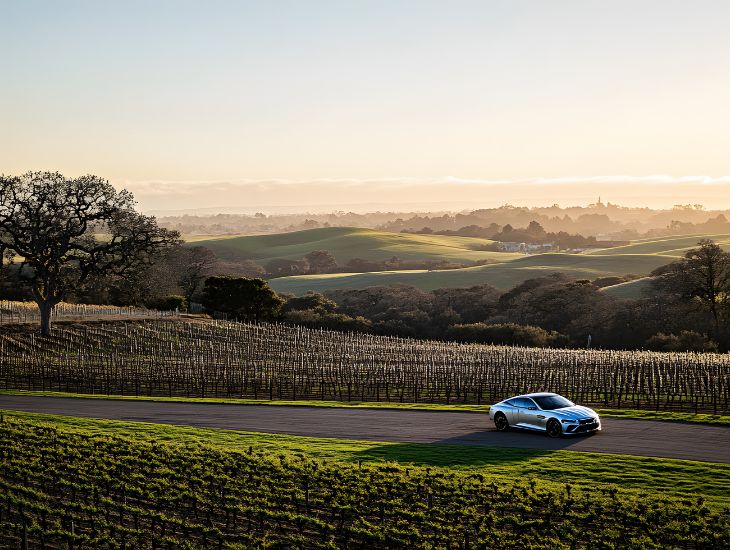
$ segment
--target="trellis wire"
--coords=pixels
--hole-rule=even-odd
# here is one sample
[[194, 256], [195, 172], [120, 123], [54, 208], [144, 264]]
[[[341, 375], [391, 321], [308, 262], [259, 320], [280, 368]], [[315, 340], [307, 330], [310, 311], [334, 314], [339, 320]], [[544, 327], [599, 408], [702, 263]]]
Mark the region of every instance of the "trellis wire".
[[[105, 306], [81, 304], [72, 304], [63, 302], [56, 305], [51, 316], [53, 320], [110, 318], [108, 317], [139, 318], [165, 318], [177, 315], [176, 311], [161, 311], [137, 307], [129, 307]], [[0, 300], [0, 325], [26, 323], [35, 323], [40, 321], [40, 313], [38, 307], [34, 302], [4, 301]]]
[[31, 331], [7, 328], [0, 336], [0, 389], [54, 391], [145, 396], [243, 398], [275, 400], [318, 400], [488, 404], [516, 394], [534, 391], [555, 391], [583, 404], [605, 407], [730, 414], [730, 355], [724, 354], [525, 348], [414, 340], [364, 334], [346, 333], [270, 324], [250, 324], [221, 321], [187, 322], [158, 320], [150, 321], [58, 325], [51, 337], [41, 337]]

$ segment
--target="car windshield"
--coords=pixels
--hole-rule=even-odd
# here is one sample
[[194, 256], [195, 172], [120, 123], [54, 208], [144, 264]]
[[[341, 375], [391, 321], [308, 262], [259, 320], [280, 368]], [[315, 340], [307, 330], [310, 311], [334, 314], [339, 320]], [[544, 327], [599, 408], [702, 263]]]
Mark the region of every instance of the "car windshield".
[[544, 410], [553, 410], [573, 406], [574, 404], [570, 401], [563, 397], [558, 395], [554, 395], [552, 396], [539, 396], [533, 398], [540, 408]]

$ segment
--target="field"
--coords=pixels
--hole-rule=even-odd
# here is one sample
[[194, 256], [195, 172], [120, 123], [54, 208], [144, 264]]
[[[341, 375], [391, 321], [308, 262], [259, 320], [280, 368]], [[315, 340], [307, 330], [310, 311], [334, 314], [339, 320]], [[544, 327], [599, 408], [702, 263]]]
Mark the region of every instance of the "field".
[[[168, 443], [146, 435], [146, 425], [126, 426], [127, 437], [116, 432], [125, 430], [124, 424], [83, 421], [75, 426], [72, 419], [39, 418], [11, 413], [0, 418], [0, 455], [4, 463], [0, 476], [0, 543], [5, 547], [64, 549], [89, 547], [216, 548], [452, 548], [513, 547], [550, 548], [603, 547], [665, 548], [669, 547], [720, 548], [730, 545], [730, 517], [727, 510], [701, 496], [680, 496], [601, 483], [563, 483], [530, 477], [511, 478], [482, 469], [460, 469], [368, 460], [328, 460], [289, 450], [291, 438], [277, 437], [281, 445], [270, 449], [245, 445], [245, 435], [217, 433], [238, 445], [216, 445], [216, 435], [200, 438], [213, 444], [203, 444], [174, 432], [182, 429], [157, 427], [176, 439]], [[500, 462], [530, 460], [530, 456], [509, 453], [495, 458]], [[722, 467], [705, 467], [705, 476], [722, 475]], [[675, 465], [692, 471], [692, 463]]]
[[359, 228], [347, 228], [333, 227], [269, 235], [213, 238], [196, 240], [194, 244], [208, 247], [224, 260], [237, 260], [252, 259], [263, 265], [272, 259], [300, 259], [313, 250], [326, 250], [331, 252], [340, 264], [356, 258], [374, 261], [386, 260], [396, 256], [402, 260], [442, 260], [469, 263], [481, 260], [492, 262], [506, 261], [521, 256], [517, 254], [478, 250], [494, 242], [486, 239], [452, 236], [402, 234]]
[[601, 277], [631, 275], [645, 276], [658, 267], [674, 261], [702, 238], [711, 238], [730, 248], [730, 235], [696, 235], [637, 242], [628, 246], [592, 251], [580, 254], [546, 253], [527, 256], [523, 255], [498, 264], [451, 270], [418, 270], [355, 274], [351, 273], [297, 276], [273, 279], [269, 282], [276, 291], [297, 294], [302, 294], [308, 291], [323, 292], [331, 289], [348, 288], [364, 288], [377, 285], [406, 284], [426, 290], [447, 287], [467, 287], [485, 283], [506, 290], [528, 279], [558, 272], [577, 278], [593, 279]]
[[547, 275], [557, 272], [579, 279], [592, 279], [609, 276], [621, 276], [630, 273], [641, 275], [647, 274], [657, 267], [673, 261], [675, 257], [656, 255], [600, 255], [546, 253], [519, 258], [498, 264], [451, 270], [421, 270], [381, 272], [357, 274], [348, 273], [344, 274], [308, 275], [271, 279], [270, 284], [277, 292], [303, 294], [309, 291], [321, 292], [341, 288], [365, 288], [378, 285], [407, 284], [426, 290], [448, 287], [467, 287], [487, 283], [505, 291], [528, 279]]
[[714, 241], [726, 250], [730, 250], [730, 235], [724, 234], [710, 234], [708, 235], [687, 235], [658, 238], [642, 239], [634, 241], [628, 245], [601, 250], [591, 251], [586, 252], [586, 254], [603, 254], [606, 250], [615, 255], [628, 254], [634, 255], [641, 254], [672, 256], [678, 258], [682, 256], [689, 250], [697, 247], [698, 240], [705, 239], [709, 239]]
[[730, 357], [725, 354], [660, 353], [518, 348], [420, 341], [361, 334], [349, 334], [273, 325], [253, 325], [221, 322], [201, 323], [175, 321], [154, 321], [68, 326], [59, 327], [51, 337], [42, 338], [24, 328], [6, 328], [0, 338], [0, 387], [9, 390], [54, 391], [96, 394], [306, 400], [365, 401], [485, 404], [539, 388], [560, 393], [581, 403], [607, 408], [723, 414], [730, 413]]

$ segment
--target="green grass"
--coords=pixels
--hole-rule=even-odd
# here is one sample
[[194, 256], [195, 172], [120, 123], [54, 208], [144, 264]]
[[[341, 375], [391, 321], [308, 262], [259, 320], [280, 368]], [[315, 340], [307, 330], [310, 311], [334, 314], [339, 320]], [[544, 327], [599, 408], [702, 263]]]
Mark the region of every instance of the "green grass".
[[[721, 548], [730, 545], [727, 475], [724, 466], [672, 461], [616, 463], [609, 457], [586, 457], [578, 464], [566, 453], [530, 453], [483, 448], [465, 464], [453, 463], [464, 448], [433, 445], [404, 446], [352, 441], [347, 448], [329, 449], [327, 440], [239, 433], [224, 441], [216, 441], [223, 430], [189, 430], [131, 423], [108, 423], [39, 415], [4, 416], [0, 424], [0, 450], [4, 460], [0, 475], [0, 546], [63, 548], [136, 547], [195, 548], [465, 548]], [[526, 465], [521, 473], [511, 466]]]
[[643, 297], [645, 292], [651, 286], [652, 277], [643, 277], [638, 279], [602, 288], [601, 291], [613, 297], [620, 299], [639, 299]]
[[196, 243], [196, 244], [200, 241], [215, 240], [227, 238], [234, 238], [243, 236], [244, 235], [232, 234], [227, 234], [223, 235], [215, 234], [182, 234], [182, 240], [186, 243]]
[[612, 255], [607, 251], [602, 255], [548, 253], [522, 257], [497, 264], [450, 270], [419, 270], [378, 272], [357, 274], [349, 273], [295, 276], [272, 279], [269, 284], [278, 292], [301, 294], [311, 291], [320, 292], [342, 288], [365, 288], [378, 285], [407, 284], [425, 290], [449, 287], [466, 287], [482, 284], [490, 284], [501, 289], [509, 289], [525, 280], [558, 272], [579, 279], [592, 279], [610, 276], [621, 276], [629, 273], [646, 275], [656, 268], [674, 261], [675, 257], [656, 255]]
[[252, 450], [335, 461], [362, 463], [395, 462], [408, 465], [465, 470], [476, 470], [506, 479], [536, 478], [548, 482], [594, 485], [601, 484], [617, 485], [627, 489], [648, 491], [677, 496], [702, 496], [715, 506], [730, 506], [730, 465], [671, 459], [566, 451], [547, 451], [433, 444], [390, 443], [308, 437], [165, 425], [151, 423], [88, 419], [56, 415], [2, 411], [4, 419], [15, 419], [36, 424], [51, 424], [63, 429], [87, 435], [116, 435], [140, 441], [176, 444], [197, 443], [228, 450]]
[[[0, 390], [0, 395], [14, 395], [98, 399], [110, 399], [138, 401], [217, 404], [287, 406], [330, 407], [376, 409], [393, 409], [475, 413], [486, 414], [489, 410], [489, 405], [420, 403], [378, 402], [351, 402], [308, 400], [266, 400], [223, 398], [156, 397], [95, 394], [84, 394], [64, 392], [50, 392], [15, 390]], [[730, 416], [673, 412], [596, 408], [600, 416], [631, 419], [702, 423], [700, 424], [730, 425]]]
[[475, 262], [479, 260], [494, 262], [504, 261], [519, 257], [520, 254], [484, 251], [478, 249], [494, 242], [486, 239], [453, 236], [405, 234], [350, 227], [334, 227], [268, 235], [224, 237], [205, 239], [195, 238], [195, 244], [208, 247], [224, 260], [236, 260], [251, 259], [263, 264], [273, 259], [299, 259], [313, 250], [326, 250], [331, 252], [341, 265], [354, 258], [376, 261], [386, 260], [395, 256], [403, 260], [434, 260], [445, 259], [457, 262]]
[[[350, 259], [383, 260], [396, 256], [405, 260], [444, 259], [459, 262], [487, 261], [490, 265], [451, 270], [410, 270], [364, 273], [344, 273], [277, 278], [271, 281], [271, 286], [279, 292], [303, 294], [309, 291], [321, 292], [343, 288], [365, 288], [378, 285], [407, 284], [425, 290], [449, 287], [465, 287], [486, 283], [501, 289], [509, 289], [525, 280], [558, 271], [572, 277], [593, 279], [601, 277], [631, 274], [646, 276], [654, 269], [677, 259], [704, 237], [714, 240], [730, 250], [730, 235], [721, 234], [685, 236], [640, 240], [625, 246], [591, 251], [581, 254], [550, 253], [527, 256], [520, 254], [479, 251], [478, 248], [493, 242], [485, 239], [451, 236], [392, 233], [368, 229], [336, 227], [260, 236], [227, 236], [211, 238], [194, 238], [195, 243], [211, 248], [217, 255], [226, 260], [252, 259], [262, 263], [278, 258], [297, 259], [314, 250], [329, 250], [342, 265]], [[641, 283], [635, 283], [605, 291], [620, 298], [640, 298]]]
[[[297, 294], [302, 294], [308, 291], [323, 292], [328, 290], [346, 288], [365, 288], [378, 285], [407, 284], [425, 290], [449, 287], [467, 287], [486, 283], [501, 289], [508, 289], [528, 279], [559, 272], [571, 277], [591, 279], [602, 277], [632, 274], [644, 277], [656, 268], [676, 260], [689, 249], [695, 247], [700, 239], [707, 238], [715, 240], [730, 251], [730, 235], [693, 235], [640, 241], [621, 247], [595, 250], [580, 254], [550, 253], [531, 255], [514, 255], [509, 258], [501, 256], [505, 261], [489, 265], [451, 270], [416, 270], [369, 273], [346, 273], [298, 276], [273, 279], [270, 284], [276, 291]], [[635, 298], [637, 287], [630, 287], [607, 292], [625, 295], [617, 297]]]
[[697, 247], [698, 243], [701, 239], [710, 239], [721, 245], [726, 250], [730, 250], [730, 235], [726, 234], [711, 234], [699, 235], [688, 235], [643, 239], [638, 240], [624, 246], [601, 250], [590, 251], [586, 253], [587, 255], [598, 254], [603, 254], [609, 252], [614, 255], [634, 254], [642, 254], [671, 256], [678, 258], [682, 256], [689, 250]]

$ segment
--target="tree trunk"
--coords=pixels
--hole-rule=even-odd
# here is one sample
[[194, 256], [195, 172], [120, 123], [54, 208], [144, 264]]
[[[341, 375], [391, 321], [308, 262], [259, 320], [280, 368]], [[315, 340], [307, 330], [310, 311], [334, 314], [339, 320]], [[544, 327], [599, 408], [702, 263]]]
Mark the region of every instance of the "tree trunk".
[[51, 331], [51, 315], [55, 304], [49, 300], [37, 301], [40, 312], [40, 329], [42, 335], [50, 335]]

